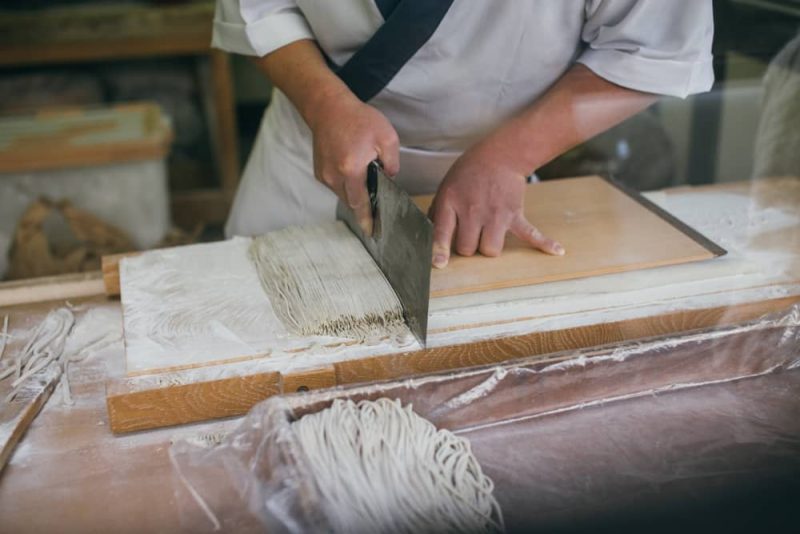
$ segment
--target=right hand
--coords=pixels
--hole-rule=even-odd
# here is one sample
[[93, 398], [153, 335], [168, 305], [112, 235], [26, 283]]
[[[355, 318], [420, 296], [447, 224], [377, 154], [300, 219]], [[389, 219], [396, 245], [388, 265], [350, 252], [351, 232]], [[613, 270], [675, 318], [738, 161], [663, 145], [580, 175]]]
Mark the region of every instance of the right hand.
[[372, 220], [369, 196], [366, 187], [366, 174], [369, 163], [377, 159], [382, 163], [385, 172], [391, 177], [399, 173], [399, 141], [397, 133], [386, 117], [375, 108], [362, 102], [349, 92], [336, 94], [320, 100], [308, 121], [313, 137], [314, 172], [317, 179], [328, 187], [347, 205], [353, 209], [361, 227], [370, 236], [372, 232]]

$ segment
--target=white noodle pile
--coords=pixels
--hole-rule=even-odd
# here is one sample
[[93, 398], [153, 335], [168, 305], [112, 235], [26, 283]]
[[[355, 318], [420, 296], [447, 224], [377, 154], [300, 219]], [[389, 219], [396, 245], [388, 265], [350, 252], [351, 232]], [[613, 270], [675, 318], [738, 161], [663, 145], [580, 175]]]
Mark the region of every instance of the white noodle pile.
[[324, 511], [334, 532], [345, 533], [491, 532], [503, 530], [501, 509], [492, 494], [494, 483], [484, 474], [467, 441], [446, 430], [437, 430], [433, 424], [413, 412], [410, 406], [403, 407], [398, 400], [381, 399], [358, 402], [338, 400], [328, 409], [307, 415], [291, 424], [322, 498]]
[[64, 307], [50, 312], [42, 322], [36, 327], [26, 345], [16, 356], [12, 362], [5, 362], [4, 368], [0, 369], [0, 380], [8, 378], [12, 380], [11, 386], [13, 390], [5, 397], [5, 403], [13, 400], [29, 379], [52, 365], [56, 366], [60, 365], [64, 350], [66, 340], [75, 323], [74, 314]]
[[80, 361], [97, 351], [117, 341], [117, 337], [105, 335], [73, 351], [65, 350], [68, 339], [76, 324], [74, 313], [69, 308], [60, 308], [50, 312], [40, 324], [36, 327], [22, 350], [17, 353], [14, 360], [1, 360], [7, 341], [7, 318], [5, 318], [2, 337], [3, 341], [0, 351], [0, 380], [11, 380], [11, 392], [2, 400], [7, 403], [12, 401], [31, 382], [35, 388], [41, 379], [59, 378], [64, 403], [73, 404], [68, 376], [70, 364]]
[[299, 335], [321, 335], [361, 339], [394, 336], [406, 331], [400, 302], [382, 273], [358, 239], [340, 222], [300, 227], [291, 227], [253, 239], [250, 249], [250, 254], [265, 290], [278, 316], [289, 331]]

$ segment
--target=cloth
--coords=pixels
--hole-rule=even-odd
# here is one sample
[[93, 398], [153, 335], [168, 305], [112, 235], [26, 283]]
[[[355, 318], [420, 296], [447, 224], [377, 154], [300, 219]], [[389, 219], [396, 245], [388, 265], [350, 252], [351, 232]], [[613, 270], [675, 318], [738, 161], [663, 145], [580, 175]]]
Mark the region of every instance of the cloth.
[[[632, 89], [679, 97], [708, 90], [713, 82], [712, 57], [713, 20], [711, 0], [509, 0], [502, 2], [475, 2], [456, 0], [433, 35], [370, 104], [384, 113], [396, 129], [402, 145], [399, 184], [413, 194], [432, 193], [460, 153], [482, 136], [530, 105], [577, 61], [610, 81]], [[289, 225], [330, 220], [335, 212], [335, 195], [313, 179], [311, 133], [286, 97], [276, 90], [243, 177], [225, 233], [249, 236]], [[261, 56], [299, 39], [314, 39], [332, 62], [342, 66], [373, 34], [385, 19], [374, 0], [338, 0], [332, 3], [309, 0], [218, 0], [212, 45], [231, 52]]]

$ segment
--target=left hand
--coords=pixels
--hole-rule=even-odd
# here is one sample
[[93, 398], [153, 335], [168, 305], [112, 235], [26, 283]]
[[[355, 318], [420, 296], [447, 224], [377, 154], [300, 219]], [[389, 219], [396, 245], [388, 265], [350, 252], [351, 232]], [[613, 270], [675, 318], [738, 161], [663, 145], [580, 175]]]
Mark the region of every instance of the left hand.
[[562, 255], [566, 252], [559, 243], [545, 236], [526, 219], [523, 209], [527, 175], [515, 169], [500, 155], [490, 148], [477, 145], [463, 154], [454, 164], [442, 182], [434, 199], [429, 214], [434, 224], [433, 267], [444, 268], [449, 260], [452, 247], [459, 255], [472, 256], [478, 251], [485, 256], [499, 256], [503, 250], [506, 233], [510, 232], [533, 247], [551, 255]]

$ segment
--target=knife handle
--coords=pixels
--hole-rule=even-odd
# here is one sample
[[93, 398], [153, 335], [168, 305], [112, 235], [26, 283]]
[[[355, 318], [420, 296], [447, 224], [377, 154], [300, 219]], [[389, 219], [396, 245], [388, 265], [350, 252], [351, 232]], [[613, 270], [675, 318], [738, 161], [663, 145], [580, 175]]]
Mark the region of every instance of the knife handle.
[[370, 201], [371, 213], [373, 221], [373, 228], [372, 237], [376, 238], [380, 237], [380, 216], [378, 202], [378, 177], [379, 173], [383, 172], [383, 166], [379, 160], [374, 160], [368, 164], [366, 185]]

